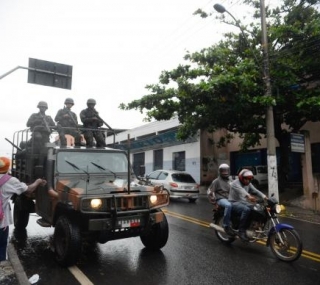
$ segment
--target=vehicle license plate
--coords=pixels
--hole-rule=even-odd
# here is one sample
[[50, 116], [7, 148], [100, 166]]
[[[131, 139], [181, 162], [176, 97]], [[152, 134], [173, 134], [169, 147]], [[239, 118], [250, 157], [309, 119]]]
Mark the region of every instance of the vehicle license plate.
[[122, 228], [126, 228], [139, 227], [140, 225], [140, 219], [129, 219], [127, 220], [120, 220], [118, 221], [118, 225]]

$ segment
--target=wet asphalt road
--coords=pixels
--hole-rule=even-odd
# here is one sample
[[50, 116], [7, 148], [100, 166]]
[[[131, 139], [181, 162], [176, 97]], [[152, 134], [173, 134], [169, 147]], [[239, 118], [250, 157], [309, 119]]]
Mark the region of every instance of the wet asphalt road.
[[167, 245], [160, 252], [152, 253], [145, 250], [139, 238], [133, 238], [109, 242], [105, 244], [99, 244], [83, 253], [81, 260], [75, 268], [61, 268], [55, 262], [50, 247], [50, 240], [54, 229], [42, 228], [34, 221], [38, 218], [32, 214], [26, 233], [15, 238], [13, 233], [12, 241], [28, 277], [38, 273], [40, 277], [38, 285], [65, 284], [72, 285], [81, 284], [144, 285], [157, 284], [161, 285], [194, 284], [294, 284], [319, 284], [320, 276], [320, 225], [307, 223], [289, 219], [280, 219], [294, 226], [301, 236], [304, 243], [304, 250], [308, 253], [306, 257], [302, 256], [299, 260], [293, 263], [285, 263], [278, 260], [274, 257], [269, 248], [259, 244], [246, 244], [236, 240], [231, 247], [222, 245], [215, 236], [213, 230], [207, 227], [211, 217], [211, 207], [204, 196], [193, 204], [186, 201], [173, 201], [166, 210], [170, 233]]

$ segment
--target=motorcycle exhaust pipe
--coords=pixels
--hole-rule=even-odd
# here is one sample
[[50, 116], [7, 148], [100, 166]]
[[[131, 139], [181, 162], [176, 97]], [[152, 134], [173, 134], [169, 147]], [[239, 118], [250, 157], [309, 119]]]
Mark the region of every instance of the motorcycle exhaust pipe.
[[225, 233], [224, 227], [223, 229], [221, 226], [220, 226], [213, 223], [210, 223], [209, 227], [213, 228], [213, 229], [223, 233]]

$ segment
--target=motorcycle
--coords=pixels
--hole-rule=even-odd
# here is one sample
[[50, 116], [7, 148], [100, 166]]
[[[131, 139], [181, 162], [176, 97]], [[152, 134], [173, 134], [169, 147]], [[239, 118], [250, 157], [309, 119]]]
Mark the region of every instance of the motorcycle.
[[[291, 225], [280, 223], [277, 216], [281, 211], [281, 207], [275, 197], [272, 196], [266, 201], [260, 201], [255, 204], [248, 219], [248, 225], [246, 233], [250, 243], [253, 243], [260, 240], [266, 241], [266, 246], [270, 247], [274, 255], [279, 259], [286, 262], [291, 262], [296, 260], [301, 256], [303, 245], [298, 233], [294, 229]], [[223, 225], [224, 208], [220, 207], [216, 205], [213, 211], [213, 222], [209, 226], [214, 229], [217, 237], [220, 241], [226, 244], [232, 244], [238, 237], [239, 217], [233, 213], [231, 216], [231, 228], [234, 234], [229, 236], [224, 230]]]

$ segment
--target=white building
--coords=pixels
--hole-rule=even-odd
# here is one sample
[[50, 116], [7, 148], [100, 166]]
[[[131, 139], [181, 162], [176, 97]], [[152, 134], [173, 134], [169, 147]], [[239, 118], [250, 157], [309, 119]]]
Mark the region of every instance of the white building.
[[[130, 154], [131, 163], [136, 174], [137, 175], [147, 174], [158, 169], [171, 169], [187, 171], [189, 173], [193, 176], [197, 183], [201, 183], [200, 148], [199, 135], [185, 141], [180, 141], [176, 139], [176, 135], [179, 122], [177, 118], [167, 121], [158, 121], [143, 125], [139, 127], [122, 132], [117, 134], [115, 138], [116, 146], [124, 149], [128, 149], [128, 143], [130, 143]], [[106, 143], [110, 146], [113, 142], [113, 137], [109, 136]]]

